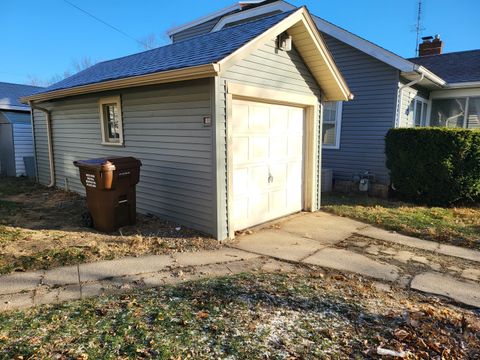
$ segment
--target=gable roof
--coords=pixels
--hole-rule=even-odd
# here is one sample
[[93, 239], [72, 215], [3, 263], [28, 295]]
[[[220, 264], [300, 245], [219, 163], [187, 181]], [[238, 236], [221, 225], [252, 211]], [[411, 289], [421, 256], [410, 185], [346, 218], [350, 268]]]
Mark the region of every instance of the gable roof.
[[[445, 81], [427, 69], [416, 64], [359, 36], [348, 31], [317, 16], [312, 15], [318, 30], [331, 36], [387, 64], [400, 71], [405, 78], [410, 79], [418, 78], [418, 74], [423, 74], [421, 83], [426, 86], [431, 87], [436, 87], [444, 85]], [[242, 11], [226, 12], [222, 15], [216, 14], [222, 17], [215, 26], [212, 31], [220, 31], [222, 27], [231, 22], [247, 18], [259, 12], [268, 13], [273, 10], [280, 4], [282, 4], [282, 10], [293, 9], [297, 8], [293, 5], [281, 0], [275, 1], [267, 1], [258, 4], [255, 8]], [[192, 27], [205, 22], [205, 20], [197, 19], [196, 21], [183, 25], [182, 30]]]
[[303, 26], [307, 31], [306, 45], [316, 44], [310, 50], [321, 62], [323, 72], [317, 80], [328, 87], [324, 90], [329, 98], [339, 100], [348, 100], [351, 94], [343, 78], [336, 67], [328, 51], [319, 36], [313, 21], [305, 8], [301, 8], [294, 11], [282, 13], [226, 28], [220, 31], [198, 36], [155, 49], [112, 60], [99, 63], [93, 66], [23, 99], [23, 101], [36, 100], [43, 100], [103, 90], [159, 83], [214, 76], [232, 65], [232, 61], [236, 60], [239, 54], [245, 55], [245, 52], [250, 51], [261, 41], [267, 41], [266, 36], [274, 37], [287, 30]]
[[440, 76], [450, 84], [472, 82], [480, 82], [480, 49], [475, 50], [456, 52], [414, 58], [408, 59], [415, 63], [426, 67]]
[[21, 103], [19, 98], [30, 95], [44, 88], [40, 87], [20, 84], [9, 83], [5, 82], [0, 82], [0, 109], [11, 110], [30, 111], [29, 106]]
[[230, 13], [240, 11], [245, 7], [252, 7], [256, 5], [264, 2], [266, 0], [247, 0], [245, 1], [240, 1], [234, 4], [211, 13], [184, 24], [174, 27], [170, 29], [166, 32], [169, 37], [171, 37], [175, 34], [182, 31], [195, 26], [223, 16]]

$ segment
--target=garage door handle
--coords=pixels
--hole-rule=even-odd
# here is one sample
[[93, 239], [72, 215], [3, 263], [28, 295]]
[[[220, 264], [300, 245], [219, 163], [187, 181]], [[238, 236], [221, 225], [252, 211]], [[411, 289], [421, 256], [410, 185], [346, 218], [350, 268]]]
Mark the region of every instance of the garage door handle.
[[268, 183], [273, 183], [273, 176], [270, 174], [269, 173], [268, 179]]

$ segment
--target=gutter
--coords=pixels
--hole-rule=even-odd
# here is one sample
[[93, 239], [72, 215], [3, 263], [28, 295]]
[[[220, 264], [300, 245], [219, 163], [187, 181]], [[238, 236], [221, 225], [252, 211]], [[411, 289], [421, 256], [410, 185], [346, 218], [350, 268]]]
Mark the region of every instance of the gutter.
[[55, 171], [53, 157], [53, 144], [52, 140], [51, 119], [51, 115], [50, 111], [44, 108], [34, 105], [33, 101], [29, 100], [29, 104], [32, 111], [32, 132], [33, 130], [33, 110], [37, 110], [41, 111], [45, 114], [47, 133], [48, 154], [49, 160], [50, 178], [50, 182], [47, 186], [49, 189], [55, 185]]

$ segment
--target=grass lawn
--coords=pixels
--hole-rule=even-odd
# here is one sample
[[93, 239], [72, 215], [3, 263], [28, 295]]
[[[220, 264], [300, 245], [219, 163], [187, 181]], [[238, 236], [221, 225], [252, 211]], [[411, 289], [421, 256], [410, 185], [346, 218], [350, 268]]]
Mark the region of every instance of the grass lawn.
[[220, 245], [218, 241], [191, 230], [152, 216], [138, 215], [137, 225], [122, 228], [120, 232], [109, 234], [99, 233], [82, 225], [82, 214], [86, 212], [85, 199], [76, 194], [59, 190], [49, 189], [23, 178], [0, 178], [0, 274], [15, 271], [46, 269], [57, 266], [146, 254], [160, 254], [218, 248]]
[[325, 359], [378, 358], [377, 348], [408, 352], [407, 357], [413, 359], [459, 359], [476, 358], [480, 352], [480, 318], [478, 313], [450, 305], [436, 299], [397, 288], [387, 290], [378, 288], [373, 282], [354, 275], [331, 275], [324, 277], [314, 270], [302, 268], [293, 274], [267, 273], [243, 274], [226, 278], [217, 278], [105, 297], [0, 314], [0, 358], [117, 359], [134, 358], [191, 359]]
[[322, 209], [335, 214], [356, 219], [391, 230], [429, 240], [477, 249], [480, 249], [480, 207], [461, 207], [447, 208], [419, 206], [403, 202], [386, 200], [356, 195], [329, 194], [322, 197]]

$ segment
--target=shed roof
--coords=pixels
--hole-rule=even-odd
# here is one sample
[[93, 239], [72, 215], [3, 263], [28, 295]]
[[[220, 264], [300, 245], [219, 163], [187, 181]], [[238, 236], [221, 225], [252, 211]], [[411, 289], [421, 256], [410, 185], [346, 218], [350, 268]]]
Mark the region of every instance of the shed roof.
[[0, 82], [0, 109], [17, 110], [30, 111], [28, 105], [22, 104], [19, 98], [30, 95], [44, 89], [40, 87], [20, 84], [9, 83], [5, 82]]
[[480, 49], [475, 50], [456, 52], [412, 58], [408, 60], [425, 67], [426, 67], [444, 79], [448, 83], [456, 83], [475, 82], [480, 81]]
[[31, 122], [31, 118], [29, 113], [25, 112], [13, 111], [0, 111], [0, 115], [2, 116], [5, 121], [11, 124], [27, 124]]

